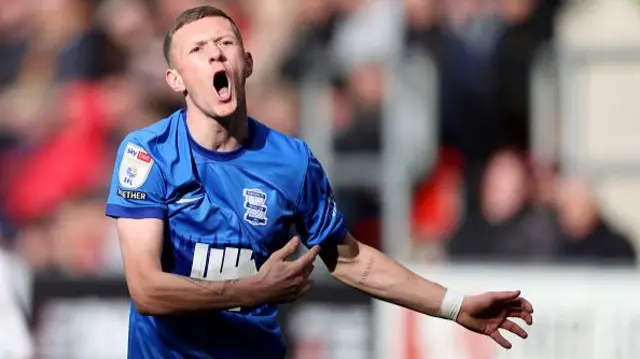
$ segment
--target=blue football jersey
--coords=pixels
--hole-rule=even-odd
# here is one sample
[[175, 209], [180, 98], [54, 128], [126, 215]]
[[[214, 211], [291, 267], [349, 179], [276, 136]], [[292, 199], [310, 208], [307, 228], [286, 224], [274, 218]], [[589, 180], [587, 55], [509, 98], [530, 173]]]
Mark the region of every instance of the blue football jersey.
[[[128, 135], [119, 147], [105, 214], [113, 218], [163, 218], [166, 228], [161, 261], [164, 272], [208, 280], [225, 280], [241, 278], [255, 274], [271, 253], [281, 248], [290, 238], [291, 229], [296, 228], [306, 246], [341, 241], [347, 233], [342, 214], [337, 209], [329, 182], [320, 164], [303, 141], [283, 135], [250, 118], [249, 123], [249, 138], [243, 146], [231, 152], [216, 152], [205, 149], [194, 141], [188, 132], [185, 110], [180, 110], [163, 120]], [[279, 358], [285, 357], [285, 346], [277, 319], [278, 305], [266, 304], [257, 307], [204, 311], [192, 314], [164, 316], [141, 315], [131, 305], [128, 349], [130, 358]]]

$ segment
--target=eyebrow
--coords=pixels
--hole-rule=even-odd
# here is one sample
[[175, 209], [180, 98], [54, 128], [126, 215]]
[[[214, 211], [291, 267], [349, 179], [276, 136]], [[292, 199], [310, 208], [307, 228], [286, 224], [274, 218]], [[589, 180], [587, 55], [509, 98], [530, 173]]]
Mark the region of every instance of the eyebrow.
[[198, 46], [201, 46], [206, 45], [209, 40], [198, 40], [190, 45], [190, 48]]
[[210, 37], [207, 39], [201, 39], [191, 44], [191, 47], [198, 46], [202, 46], [206, 44], [210, 41], [217, 42], [223, 39], [228, 38], [233, 38], [237, 40], [237, 36], [235, 34], [231, 33], [226, 33], [228, 34], [219, 35], [214, 37]]

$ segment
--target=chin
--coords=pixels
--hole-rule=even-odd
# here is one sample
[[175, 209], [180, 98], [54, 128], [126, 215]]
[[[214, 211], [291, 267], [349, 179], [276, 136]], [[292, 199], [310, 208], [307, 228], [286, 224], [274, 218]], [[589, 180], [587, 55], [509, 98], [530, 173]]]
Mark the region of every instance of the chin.
[[215, 115], [212, 117], [216, 117], [221, 118], [233, 116], [237, 111], [238, 107], [235, 101], [231, 101], [227, 103], [217, 104], [213, 107], [213, 111], [210, 111]]

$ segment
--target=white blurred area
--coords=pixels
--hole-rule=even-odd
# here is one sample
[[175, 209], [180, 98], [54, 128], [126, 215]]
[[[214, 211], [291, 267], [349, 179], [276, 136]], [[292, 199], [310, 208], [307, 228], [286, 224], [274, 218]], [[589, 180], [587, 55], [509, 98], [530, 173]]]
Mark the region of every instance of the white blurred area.
[[30, 271], [21, 260], [10, 254], [0, 250], [0, 294], [0, 338], [0, 357], [10, 359], [25, 359], [32, 358], [35, 352], [34, 343], [25, 316], [26, 311], [29, 307], [29, 302], [31, 279], [31, 275]]

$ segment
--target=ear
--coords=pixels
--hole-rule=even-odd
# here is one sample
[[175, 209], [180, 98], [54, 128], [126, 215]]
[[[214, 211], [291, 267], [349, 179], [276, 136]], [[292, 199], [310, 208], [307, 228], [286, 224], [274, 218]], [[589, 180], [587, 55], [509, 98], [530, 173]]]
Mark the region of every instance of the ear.
[[178, 72], [173, 69], [169, 69], [166, 71], [166, 75], [165, 79], [167, 83], [172, 90], [176, 92], [184, 92], [186, 89], [182, 78]]
[[245, 78], [247, 78], [251, 76], [253, 72], [254, 63], [252, 55], [250, 52], [246, 52], [245, 55]]

